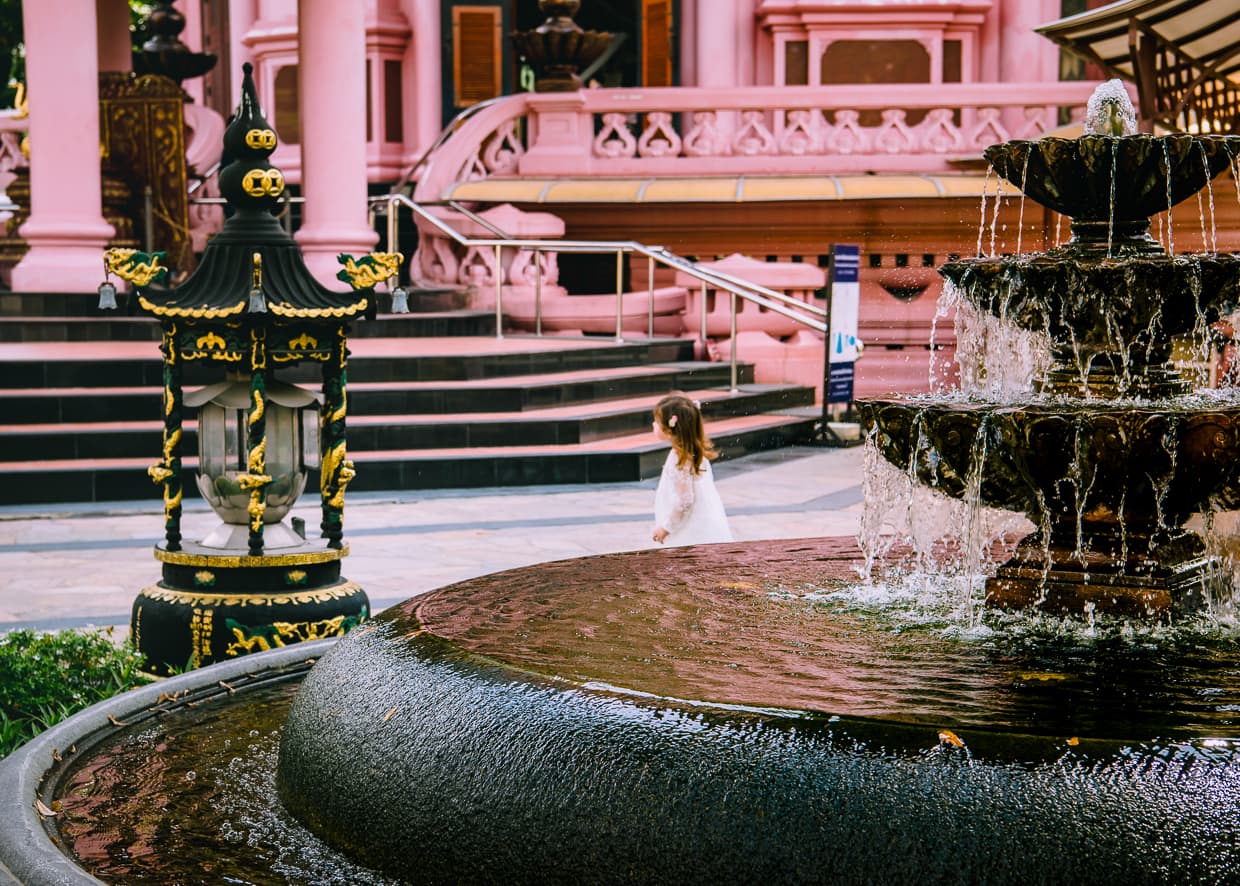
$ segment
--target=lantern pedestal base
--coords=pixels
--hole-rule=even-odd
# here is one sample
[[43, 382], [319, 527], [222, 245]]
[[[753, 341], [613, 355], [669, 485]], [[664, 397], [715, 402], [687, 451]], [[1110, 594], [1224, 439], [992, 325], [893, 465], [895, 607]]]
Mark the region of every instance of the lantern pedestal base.
[[311, 545], [256, 557], [187, 544], [182, 551], [171, 552], [159, 545], [154, 554], [163, 564], [163, 580], [141, 591], [133, 604], [130, 633], [136, 647], [146, 658], [145, 670], [162, 675], [293, 643], [342, 635], [365, 620], [370, 614], [368, 597], [358, 585], [340, 576], [340, 561], [349, 549], [333, 550]]

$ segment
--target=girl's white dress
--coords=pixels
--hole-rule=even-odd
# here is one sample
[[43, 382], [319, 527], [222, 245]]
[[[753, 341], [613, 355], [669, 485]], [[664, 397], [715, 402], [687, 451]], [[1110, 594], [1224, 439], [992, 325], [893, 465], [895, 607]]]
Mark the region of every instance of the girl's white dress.
[[655, 525], [667, 529], [669, 534], [663, 544], [670, 546], [732, 541], [733, 537], [722, 501], [715, 486], [710, 461], [704, 461], [700, 473], [694, 474], [686, 463], [678, 468], [676, 452], [672, 449], [665, 462], [655, 496]]

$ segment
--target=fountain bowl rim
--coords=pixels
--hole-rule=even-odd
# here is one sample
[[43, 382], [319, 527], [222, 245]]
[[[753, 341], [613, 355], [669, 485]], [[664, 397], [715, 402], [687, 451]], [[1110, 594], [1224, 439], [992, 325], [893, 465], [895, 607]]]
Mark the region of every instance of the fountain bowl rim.
[[107, 738], [106, 729], [115, 727], [109, 718], [126, 721], [157, 706], [164, 695], [179, 694], [182, 698], [164, 711], [175, 710], [193, 697], [194, 692], [215, 686], [221, 693], [228, 692], [218, 684], [230, 681], [237, 693], [267, 685], [280, 674], [291, 676], [306, 669], [339, 641], [339, 637], [301, 643], [239, 657], [157, 681], [104, 700], [68, 718], [28, 741], [0, 762], [0, 884], [16, 883], [31, 886], [99, 886], [102, 882], [87, 872], [52, 842], [33, 801], [41, 794], [46, 776], [55, 769], [63, 771], [66, 763], [55, 760], [58, 750], [77, 746], [77, 755], [88, 753], [94, 744]]

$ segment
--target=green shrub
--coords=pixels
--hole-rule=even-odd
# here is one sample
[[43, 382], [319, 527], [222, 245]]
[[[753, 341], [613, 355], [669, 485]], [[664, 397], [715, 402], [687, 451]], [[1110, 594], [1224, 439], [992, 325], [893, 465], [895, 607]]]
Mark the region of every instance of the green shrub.
[[142, 684], [146, 680], [138, 669], [143, 659], [128, 641], [118, 646], [112, 638], [112, 628], [104, 630], [43, 633], [21, 630], [0, 634], [0, 758], [5, 756], [28, 739], [74, 713], [110, 696]]

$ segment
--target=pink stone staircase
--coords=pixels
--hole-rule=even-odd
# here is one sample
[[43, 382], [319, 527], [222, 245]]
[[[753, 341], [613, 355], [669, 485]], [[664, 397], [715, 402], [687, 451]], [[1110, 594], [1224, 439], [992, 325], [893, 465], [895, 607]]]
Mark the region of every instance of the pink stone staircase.
[[[587, 336], [493, 336], [493, 315], [450, 311], [396, 316], [359, 322], [350, 340], [348, 450], [358, 469], [353, 491], [632, 481], [656, 475], [667, 450], [650, 433], [651, 409], [658, 398], [672, 389], [696, 392], [723, 458], [809, 440], [814, 430], [812, 388], [794, 385], [753, 384], [753, 366], [741, 365], [739, 391], [729, 391], [729, 365], [695, 360], [689, 339], [616, 340]], [[160, 451], [161, 366], [156, 323], [136, 318], [98, 318], [92, 297], [66, 296], [49, 299], [46, 314], [12, 310], [13, 294], [0, 294], [0, 505], [160, 498], [145, 472]], [[187, 388], [215, 381], [219, 373], [211, 367], [188, 366]], [[280, 376], [309, 387], [318, 385], [314, 367], [299, 367]], [[192, 415], [186, 423], [185, 464], [192, 468], [197, 444]]]

